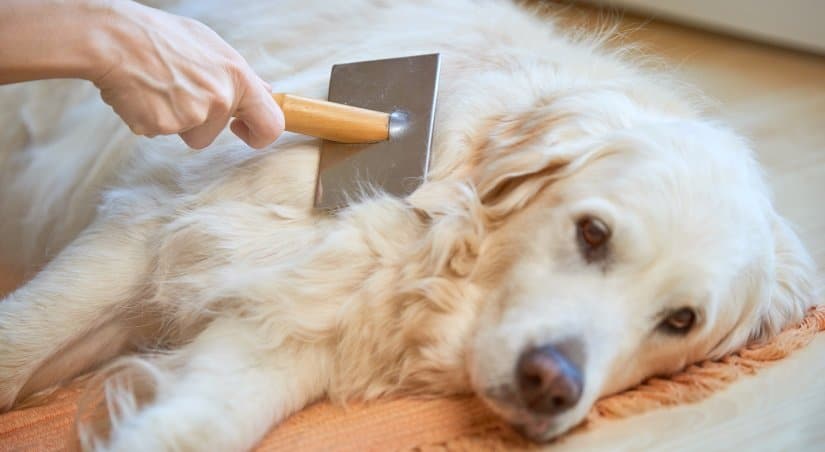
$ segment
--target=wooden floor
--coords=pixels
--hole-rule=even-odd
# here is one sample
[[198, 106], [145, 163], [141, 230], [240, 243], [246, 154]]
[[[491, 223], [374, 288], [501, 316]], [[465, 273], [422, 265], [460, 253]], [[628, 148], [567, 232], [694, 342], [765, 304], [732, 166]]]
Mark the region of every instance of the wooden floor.
[[[751, 43], [678, 26], [625, 18], [621, 22], [629, 40], [643, 43], [682, 79], [697, 86], [718, 101], [714, 111], [751, 139], [775, 192], [778, 209], [794, 222], [821, 269], [825, 267], [825, 58]], [[672, 450], [731, 451], [825, 450], [825, 338], [825, 333], [804, 350], [753, 377], [747, 377], [702, 403], [674, 408], [610, 423], [592, 432], [570, 436], [560, 444], [548, 447], [548, 451], [581, 450]], [[593, 18], [593, 12], [575, 10], [570, 12], [577, 20]]]

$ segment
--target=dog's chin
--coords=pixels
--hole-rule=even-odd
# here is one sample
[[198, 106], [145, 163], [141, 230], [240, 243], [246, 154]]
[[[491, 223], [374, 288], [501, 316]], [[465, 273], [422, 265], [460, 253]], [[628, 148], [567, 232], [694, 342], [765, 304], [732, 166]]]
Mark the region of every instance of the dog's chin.
[[535, 442], [546, 442], [550, 441], [560, 434], [553, 419], [538, 417], [533, 417], [525, 421], [520, 422], [522, 423], [513, 423], [512, 425], [514, 429], [527, 438]]
[[545, 416], [532, 413], [523, 408], [520, 403], [514, 403], [495, 398], [485, 397], [481, 397], [491, 409], [494, 412], [509, 424], [515, 430], [530, 440], [536, 442], [549, 442], [565, 432], [575, 424], [568, 419], [568, 416]]

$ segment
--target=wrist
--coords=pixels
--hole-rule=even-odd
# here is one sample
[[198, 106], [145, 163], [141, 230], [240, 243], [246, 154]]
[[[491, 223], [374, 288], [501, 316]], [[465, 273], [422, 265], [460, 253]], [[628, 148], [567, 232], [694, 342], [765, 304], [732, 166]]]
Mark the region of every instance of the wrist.
[[85, 0], [78, 9], [82, 9], [81, 19], [83, 23], [78, 33], [78, 38], [76, 68], [76, 77], [95, 82], [108, 73], [122, 61], [123, 36], [128, 25], [122, 10], [123, 4], [128, 2], [113, 0]]
[[112, 19], [112, 5], [118, 0], [1, 0], [0, 5], [0, 41], [4, 42], [0, 49], [0, 83], [6, 83], [53, 78], [79, 78], [92, 79], [108, 61], [107, 48], [112, 45], [107, 37]]
[[115, 68], [123, 65], [125, 61], [131, 61], [135, 59], [141, 48], [146, 46], [146, 40], [151, 39], [147, 36], [151, 31], [155, 10], [130, 0], [88, 0], [86, 3], [88, 20], [94, 20], [94, 26], [89, 26], [84, 38], [85, 42], [86, 56], [90, 61], [81, 77], [96, 83]]

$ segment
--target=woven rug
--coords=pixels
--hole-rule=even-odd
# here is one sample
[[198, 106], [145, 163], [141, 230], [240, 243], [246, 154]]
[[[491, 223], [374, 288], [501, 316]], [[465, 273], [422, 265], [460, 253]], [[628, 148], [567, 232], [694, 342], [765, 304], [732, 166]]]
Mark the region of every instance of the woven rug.
[[[422, 451], [526, 450], [538, 447], [523, 440], [487, 410], [479, 400], [471, 397], [431, 400], [386, 400], [342, 407], [323, 402], [310, 406], [271, 431], [258, 447], [257, 451], [330, 451], [409, 450]], [[805, 346], [820, 332], [825, 331], [825, 304], [811, 310], [800, 324], [789, 328], [769, 342], [752, 345], [718, 361], [708, 361], [693, 365], [672, 377], [651, 379], [637, 387], [599, 401], [582, 424], [570, 433], [599, 427], [601, 423], [669, 406], [702, 400], [744, 375], [749, 375]], [[77, 443], [74, 426], [78, 399], [83, 391], [82, 384], [78, 383], [37, 400], [28, 401], [22, 408], [0, 415], [0, 451], [51, 451], [76, 449]]]

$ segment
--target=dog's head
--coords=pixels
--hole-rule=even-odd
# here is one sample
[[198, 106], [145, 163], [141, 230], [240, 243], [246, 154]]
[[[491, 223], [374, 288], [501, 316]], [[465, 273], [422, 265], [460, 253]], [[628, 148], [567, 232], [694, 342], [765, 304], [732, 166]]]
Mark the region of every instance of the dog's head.
[[450, 267], [485, 289], [483, 308], [469, 344], [468, 363], [473, 388], [493, 409], [534, 439], [547, 440], [579, 423], [599, 397], [628, 388], [651, 376], [675, 372], [690, 363], [727, 354], [751, 340], [773, 334], [790, 322], [799, 320], [811, 302], [811, 262], [795, 235], [773, 209], [759, 170], [746, 144], [726, 128], [687, 116], [650, 114], [595, 92], [547, 101], [523, 112], [491, 118], [475, 143], [470, 177], [478, 205], [461, 211], [471, 230], [453, 250]]

